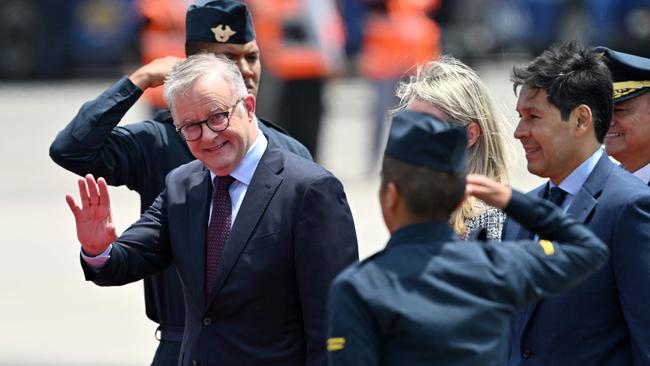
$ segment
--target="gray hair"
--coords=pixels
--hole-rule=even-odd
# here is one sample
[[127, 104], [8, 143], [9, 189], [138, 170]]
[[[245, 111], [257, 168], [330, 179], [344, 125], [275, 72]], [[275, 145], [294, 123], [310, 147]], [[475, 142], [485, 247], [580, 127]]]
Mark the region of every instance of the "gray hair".
[[232, 94], [238, 98], [242, 98], [248, 94], [241, 72], [235, 63], [222, 55], [216, 55], [209, 53], [199, 53], [188, 57], [181, 62], [175, 65], [169, 75], [165, 78], [164, 87], [164, 96], [170, 108], [173, 109], [172, 102], [174, 97], [185, 92], [196, 79], [203, 76], [213, 74], [217, 75], [223, 79], [230, 87]]
[[[487, 88], [474, 70], [460, 61], [450, 56], [442, 56], [437, 60], [429, 62], [418, 67], [416, 74], [406, 81], [400, 84], [397, 92], [400, 102], [398, 109], [404, 109], [411, 100], [418, 100], [432, 104], [451, 118], [450, 122], [466, 126], [472, 122], [476, 122], [481, 127], [481, 134], [476, 143], [468, 148], [469, 160], [468, 172], [482, 174], [503, 183], [509, 183], [509, 164], [512, 148], [507, 141], [504, 134], [504, 129], [509, 125], [503, 113], [497, 109], [488, 92]], [[463, 206], [458, 215], [452, 219], [453, 225], [458, 233], [464, 230], [463, 220], [481, 213], [475, 211], [473, 202], [469, 199]]]

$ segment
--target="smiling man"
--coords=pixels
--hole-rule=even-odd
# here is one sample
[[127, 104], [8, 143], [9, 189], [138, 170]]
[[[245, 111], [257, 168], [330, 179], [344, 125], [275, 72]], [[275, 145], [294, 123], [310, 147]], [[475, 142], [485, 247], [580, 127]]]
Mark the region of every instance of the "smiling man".
[[[105, 178], [108, 184], [116, 186], [124, 185], [138, 193], [141, 200], [141, 212], [145, 211], [163, 189], [165, 176], [173, 169], [195, 159], [180, 135], [176, 132], [173, 119], [169, 110], [160, 111], [153, 119], [117, 126], [125, 114], [141, 97], [144, 91], [161, 85], [179, 58], [169, 56], [155, 60], [122, 78], [95, 99], [84, 104], [76, 116], [57, 136], [50, 148], [50, 155], [55, 162], [66, 169], [82, 176], [89, 173]], [[235, 0], [197, 1], [187, 9], [185, 49], [187, 56], [202, 52], [223, 55], [235, 62], [243, 78], [248, 94], [257, 95], [261, 72], [261, 61], [251, 15], [245, 4]], [[156, 337], [160, 342], [151, 366], [175, 366], [177, 362], [185, 316], [181, 288], [174, 266], [167, 270], [144, 279], [146, 315], [159, 325]], [[283, 148], [306, 158], [312, 158], [304, 146], [267, 121], [254, 117], [261, 131], [267, 139], [270, 147]]]
[[[528, 194], [549, 199], [570, 215], [586, 225], [608, 246], [612, 255], [606, 265], [583, 283], [563, 295], [538, 301], [514, 315], [511, 324], [511, 351], [509, 365], [531, 364], [542, 365], [650, 365], [650, 304], [642, 289], [650, 288], [650, 191], [642, 182], [611, 162], [601, 146], [609, 127], [612, 111], [612, 80], [607, 67], [595, 53], [572, 42], [548, 49], [526, 66], [514, 68], [512, 76], [515, 90], [519, 89], [517, 107], [520, 118], [514, 134], [524, 147], [528, 171], [549, 181]], [[533, 234], [509, 219], [504, 230], [504, 240], [531, 238]]]
[[598, 54], [602, 54], [612, 74], [614, 90], [614, 109], [611, 124], [605, 139], [606, 152], [621, 163], [625, 169], [632, 173], [646, 183], [650, 185], [650, 59], [640, 57], [612, 50], [605, 47], [597, 47], [593, 50]]
[[89, 175], [79, 180], [81, 208], [70, 195], [65, 197], [75, 217], [78, 238], [82, 246], [82, 265], [87, 279], [103, 286], [123, 285], [159, 272], [174, 264], [180, 280], [186, 310], [185, 323], [178, 365], [186, 366], [209, 365], [237, 366], [250, 365], [325, 366], [325, 306], [327, 289], [334, 276], [358, 259], [357, 243], [352, 218], [341, 183], [332, 174], [313, 162], [281, 149], [271, 148], [266, 137], [259, 131], [254, 115], [256, 98], [247, 91], [237, 67], [226, 59], [209, 54], [189, 56], [172, 70], [165, 83], [165, 96], [169, 102], [177, 129], [197, 159], [172, 171], [166, 178], [164, 190], [142, 216], [118, 238], [112, 223], [106, 182]]

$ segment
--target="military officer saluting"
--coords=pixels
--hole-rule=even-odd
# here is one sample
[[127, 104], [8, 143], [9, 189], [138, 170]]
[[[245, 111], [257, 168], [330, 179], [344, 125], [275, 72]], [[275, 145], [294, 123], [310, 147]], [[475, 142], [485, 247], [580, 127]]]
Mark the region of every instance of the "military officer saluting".
[[619, 161], [625, 169], [648, 184], [650, 183], [650, 59], [615, 51], [605, 47], [595, 47], [594, 51], [603, 55], [612, 74], [614, 93], [614, 107], [610, 126], [604, 140], [607, 153]]
[[[381, 174], [380, 201], [385, 223], [392, 236], [384, 250], [342, 272], [331, 285], [328, 308], [328, 356], [330, 365], [504, 365], [508, 354], [508, 322], [514, 310], [543, 296], [557, 294], [574, 286], [603, 265], [609, 255], [606, 246], [585, 227], [565, 215], [550, 202], [522, 194], [483, 176], [466, 175], [466, 133], [429, 115], [405, 110], [396, 115], [392, 122]], [[448, 224], [450, 214], [462, 201], [467, 188], [468, 193], [492, 206], [503, 209], [508, 214], [542, 239], [504, 242], [461, 242]]]

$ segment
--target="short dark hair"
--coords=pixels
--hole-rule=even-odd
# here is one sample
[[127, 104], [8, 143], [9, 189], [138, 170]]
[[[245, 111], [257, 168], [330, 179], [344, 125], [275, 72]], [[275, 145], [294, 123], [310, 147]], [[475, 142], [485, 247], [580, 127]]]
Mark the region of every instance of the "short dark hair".
[[602, 143], [611, 121], [613, 105], [613, 97], [612, 78], [607, 66], [599, 56], [588, 48], [583, 47], [576, 42], [567, 42], [551, 47], [525, 66], [514, 66], [510, 80], [514, 83], [515, 94], [519, 86], [524, 86], [534, 89], [544, 89], [548, 95], [548, 101], [560, 111], [562, 120], [567, 120], [571, 112], [582, 103], [589, 106], [593, 114], [596, 138], [598, 142]]
[[383, 191], [389, 182], [394, 183], [405, 201], [408, 209], [415, 218], [430, 221], [447, 221], [454, 210], [464, 195], [466, 180], [466, 173], [451, 173], [435, 171], [429, 168], [414, 165], [386, 156], [383, 161], [381, 175], [381, 190]]

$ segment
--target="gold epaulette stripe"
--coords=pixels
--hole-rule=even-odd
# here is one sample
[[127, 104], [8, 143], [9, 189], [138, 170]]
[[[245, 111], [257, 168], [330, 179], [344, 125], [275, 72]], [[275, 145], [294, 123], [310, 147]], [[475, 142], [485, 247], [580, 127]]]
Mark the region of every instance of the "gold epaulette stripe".
[[345, 338], [341, 337], [337, 337], [333, 338], [329, 338], [327, 341], [327, 347], [328, 351], [332, 352], [333, 351], [337, 351], [343, 349], [345, 345]]
[[545, 240], [539, 240], [539, 243], [543, 250], [546, 255], [549, 256], [553, 255], [555, 251], [554, 248], [553, 244], [551, 241]]
[[615, 99], [632, 93], [638, 90], [643, 88], [650, 87], [650, 81], [625, 81], [621, 82], [613, 82], [614, 96]]

